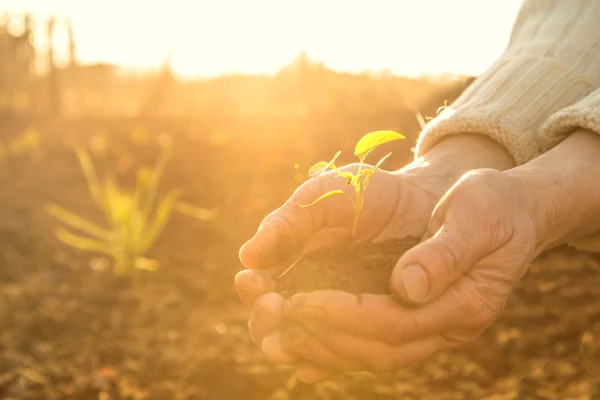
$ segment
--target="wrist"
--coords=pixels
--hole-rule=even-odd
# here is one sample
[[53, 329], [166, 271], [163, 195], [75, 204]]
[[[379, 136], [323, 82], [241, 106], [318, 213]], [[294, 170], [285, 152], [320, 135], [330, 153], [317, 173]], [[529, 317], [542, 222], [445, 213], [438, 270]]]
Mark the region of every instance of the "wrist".
[[553, 149], [528, 163], [505, 172], [509, 177], [514, 178], [515, 187], [521, 194], [524, 206], [535, 227], [536, 233], [536, 253], [538, 254], [546, 250], [592, 234], [600, 230], [600, 164], [597, 159], [600, 155], [600, 136], [593, 132], [581, 130], [574, 133]]
[[487, 136], [479, 134], [458, 134], [445, 137], [426, 153], [409, 165], [409, 169], [422, 168], [440, 172], [445, 171], [455, 176], [459, 177], [472, 170], [484, 168], [502, 170], [507, 170], [516, 166], [515, 161], [505, 147]]
[[505, 147], [486, 136], [477, 134], [459, 134], [445, 137], [422, 156], [417, 158], [410, 164], [394, 172], [412, 181], [418, 181], [418, 186], [430, 193], [434, 201], [433, 207], [445, 193], [465, 174], [473, 170], [484, 168], [488, 169], [505, 170], [515, 167], [514, 160]]

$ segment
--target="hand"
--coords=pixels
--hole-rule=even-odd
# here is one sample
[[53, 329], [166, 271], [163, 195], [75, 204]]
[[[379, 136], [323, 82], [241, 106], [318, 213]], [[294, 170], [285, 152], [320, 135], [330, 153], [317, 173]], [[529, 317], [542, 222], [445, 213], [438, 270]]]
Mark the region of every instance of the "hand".
[[[284, 351], [281, 341], [282, 333], [278, 328], [281, 323], [284, 298], [272, 292], [274, 284], [270, 276], [277, 273], [289, 265], [289, 254], [305, 253], [322, 246], [330, 246], [347, 239], [351, 229], [353, 211], [346, 199], [333, 197], [310, 208], [302, 208], [297, 205], [309, 203], [325, 192], [345, 186], [341, 180], [330, 173], [309, 181], [300, 187], [283, 206], [265, 218], [254, 237], [243, 246], [240, 252], [242, 263], [251, 270], [242, 271], [236, 277], [236, 285], [241, 298], [248, 305], [253, 306], [249, 327], [254, 341], [261, 346], [266, 356], [276, 362], [298, 365], [298, 376], [308, 381], [326, 373], [324, 369]], [[445, 139], [423, 157], [400, 171], [392, 172], [379, 171], [373, 178], [365, 195], [365, 202], [357, 232], [357, 240], [382, 240], [410, 235], [421, 236], [425, 233], [432, 210], [443, 194], [467, 171], [485, 166], [500, 169], [510, 168], [514, 162], [505, 150], [494, 142], [482, 136], [472, 135], [459, 135]]]
[[595, 243], [598, 251], [600, 224], [600, 165], [596, 162], [600, 151], [600, 135], [583, 130], [574, 133], [556, 148], [524, 165], [505, 172], [482, 170], [469, 173], [453, 186], [436, 207], [430, 223], [426, 240], [406, 253], [398, 262], [392, 276], [392, 288], [395, 296], [403, 301], [418, 304], [418, 308], [403, 306], [391, 296], [357, 296], [335, 291], [324, 291], [295, 295], [282, 305], [283, 314], [299, 323], [285, 331], [281, 339], [285, 351], [322, 367], [321, 371], [307, 376], [312, 381], [327, 379], [327, 371], [369, 370], [375, 372], [389, 371], [423, 359], [434, 353], [472, 342], [496, 319], [517, 281], [524, 275], [533, 259], [542, 252], [555, 246], [584, 239], [586, 244]]
[[[283, 351], [306, 360], [321, 368], [320, 373], [309, 376], [311, 382], [326, 379], [331, 373], [365, 370], [379, 373], [391, 371], [421, 360], [437, 352], [468, 344], [476, 339], [498, 316], [514, 286], [525, 273], [536, 255], [536, 225], [527, 205], [528, 193], [520, 180], [501, 172], [490, 170], [481, 170], [467, 174], [456, 183], [441, 200], [435, 209], [426, 235], [427, 239], [403, 255], [397, 264], [392, 276], [392, 288], [394, 295], [403, 301], [399, 303], [393, 296], [367, 295], [355, 296], [348, 293], [330, 290], [294, 295], [282, 305], [283, 315], [298, 322], [287, 329], [281, 336]], [[418, 308], [401, 304], [418, 304]]]

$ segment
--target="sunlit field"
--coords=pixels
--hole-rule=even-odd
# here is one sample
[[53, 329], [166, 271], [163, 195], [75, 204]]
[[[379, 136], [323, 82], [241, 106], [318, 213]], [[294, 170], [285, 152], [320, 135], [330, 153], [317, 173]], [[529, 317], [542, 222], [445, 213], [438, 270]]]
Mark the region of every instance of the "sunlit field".
[[[162, 11], [192, 24], [190, 2], [160, 2], [144, 20], [138, 8], [106, 2], [105, 14], [120, 14], [112, 30], [108, 21], [94, 26], [82, 2], [29, 2], [33, 17], [28, 31], [19, 2], [7, 2], [10, 29], [0, 24], [0, 359], [0, 399], [306, 400], [467, 399], [600, 399], [600, 349], [596, 336], [600, 330], [600, 257], [563, 247], [539, 257], [510, 298], [503, 315], [470, 347], [433, 356], [424, 362], [383, 375], [353, 372], [312, 386], [296, 380], [292, 368], [267, 361], [247, 333], [248, 310], [241, 304], [233, 284], [234, 275], [243, 268], [237, 252], [267, 214], [279, 206], [307, 179], [310, 166], [342, 150], [338, 165], [355, 162], [354, 145], [365, 133], [384, 129], [403, 133], [405, 141], [374, 151], [373, 161], [393, 152], [381, 167], [390, 171], [408, 164], [422, 124], [459, 96], [504, 47], [518, 2], [505, 2], [503, 24], [498, 23], [487, 54], [459, 46], [465, 28], [443, 46], [458, 50], [430, 56], [433, 41], [444, 42], [444, 31], [425, 26], [416, 34], [398, 27], [398, 51], [388, 39], [380, 39], [384, 50], [370, 52], [358, 33], [348, 33], [347, 48], [355, 40], [366, 54], [355, 58], [348, 49], [336, 53], [334, 45], [345, 33], [327, 35], [328, 28], [334, 31], [337, 21], [322, 17], [312, 33], [266, 32], [244, 39], [248, 26], [221, 17], [232, 10], [218, 8], [211, 30], [195, 28], [201, 40], [177, 41], [184, 32], [156, 29]], [[398, 2], [398, 24], [408, 23], [415, 15], [435, 26], [437, 5], [447, 17], [482, 7], [466, 1], [454, 10], [430, 0], [428, 11], [414, 2]], [[373, 2], [373, 7], [387, 10], [380, 35], [392, 35], [391, 5]], [[347, 33], [358, 23], [362, 8], [349, 5], [349, 21], [340, 21]], [[265, 38], [282, 41], [247, 54], [235, 52]], [[289, 15], [282, 2], [260, 2], [262, 9]], [[106, 51], [104, 37], [118, 40], [115, 32], [126, 37], [114, 52]], [[307, 17], [318, 10], [317, 4], [297, 4]], [[56, 15], [55, 39], [47, 40], [50, 16]], [[337, 2], [325, 15], [343, 15], [344, 3]], [[135, 27], [138, 20], [141, 28], [129, 38], [122, 27]], [[225, 26], [238, 36], [214, 33]], [[264, 27], [277, 28], [278, 23], [264, 19]], [[378, 27], [372, 23], [359, 28], [371, 32]], [[218, 51], [230, 52], [219, 59]]]

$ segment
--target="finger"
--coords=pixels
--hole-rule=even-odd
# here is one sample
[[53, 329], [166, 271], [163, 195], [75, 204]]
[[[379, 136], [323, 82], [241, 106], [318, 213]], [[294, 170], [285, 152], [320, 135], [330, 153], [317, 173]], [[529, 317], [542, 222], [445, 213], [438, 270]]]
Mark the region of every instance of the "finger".
[[490, 228], [489, 221], [494, 219], [489, 215], [495, 211], [479, 207], [468, 207], [469, 202], [480, 204], [486, 201], [485, 193], [478, 189], [482, 184], [477, 176], [468, 177], [458, 183], [440, 200], [433, 213], [429, 227], [429, 238], [405, 253], [397, 263], [392, 273], [391, 282], [392, 292], [401, 300], [414, 304], [422, 304], [430, 302], [438, 297], [469, 270], [480, 260], [504, 244], [491, 235], [491, 231], [499, 230], [499, 227]]
[[461, 277], [475, 264], [489, 252], [483, 233], [473, 232], [469, 221], [464, 221], [464, 226], [459, 222], [452, 221], [442, 227], [438, 234], [414, 247], [405, 253], [396, 264], [392, 273], [391, 282], [392, 292], [402, 300], [414, 304], [424, 304], [438, 298], [444, 291]]
[[252, 269], [261, 269], [269, 267], [289, 259], [291, 254], [298, 253], [302, 246], [315, 230], [321, 226], [321, 221], [315, 218], [312, 207], [301, 207], [300, 204], [308, 204], [321, 194], [320, 185], [313, 180], [304, 184], [279, 208], [271, 213], [262, 221], [256, 234], [241, 247], [239, 256], [243, 265]]
[[[311, 203], [323, 194], [334, 189], [339, 189], [340, 178], [332, 171], [305, 183], [295, 192], [285, 204], [270, 214], [262, 221], [256, 234], [240, 248], [240, 259], [247, 268], [256, 269], [263, 269], [290, 259], [290, 255], [297, 256], [316, 232], [325, 226], [340, 227], [345, 227], [346, 234], [350, 234], [350, 224], [346, 223], [353, 213], [352, 206], [343, 196], [334, 196], [310, 207], [300, 207]], [[320, 240], [330, 241], [328, 233], [336, 237], [341, 233], [336, 229], [324, 229]]]
[[301, 327], [297, 325], [291, 325], [284, 331], [282, 341], [283, 347], [286, 351], [310, 362], [326, 369], [338, 372], [358, 371], [361, 369], [359, 364], [350, 361], [338, 355], [318, 340], [318, 338], [311, 335]]
[[440, 299], [425, 306], [418, 308], [402, 305], [391, 296], [363, 294], [358, 296], [344, 292], [332, 290], [323, 290], [296, 294], [287, 299], [283, 307], [283, 317], [305, 324], [312, 324], [345, 332], [349, 334], [395, 344], [413, 341], [423, 337], [433, 336], [454, 326], [460, 317], [457, 313], [456, 296], [450, 296], [444, 300]]
[[506, 183], [505, 175], [499, 171], [489, 170], [477, 170], [465, 174], [444, 196], [438, 203], [433, 213], [428, 230], [429, 239], [405, 253], [397, 263], [392, 274], [391, 285], [392, 292], [400, 299], [415, 304], [424, 304], [437, 298], [476, 264], [480, 260], [506, 245], [515, 234], [513, 223], [507, 223], [506, 215], [512, 211], [506, 211], [504, 200], [511, 196], [510, 188]]
[[457, 347], [459, 343], [449, 340], [441, 335], [434, 336], [397, 346], [393, 346], [385, 342], [353, 336], [345, 333], [311, 325], [309, 329], [313, 335], [318, 336], [324, 345], [340, 356], [361, 366], [361, 369], [376, 373], [390, 372], [421, 361], [438, 352]]
[[324, 381], [330, 379], [334, 374], [330, 371], [324, 368], [314, 364], [306, 361], [301, 361], [298, 365], [296, 369], [296, 376], [300, 381], [308, 384], [312, 384]]
[[272, 332], [265, 336], [261, 343], [261, 349], [266, 358], [277, 364], [292, 365], [297, 364], [298, 360], [297, 356], [285, 350], [283, 344], [283, 338], [282, 329], [277, 330]]
[[248, 324], [250, 335], [254, 342], [260, 346], [265, 336], [276, 329], [281, 323], [283, 318], [282, 313], [283, 305], [285, 300], [282, 296], [274, 292], [270, 292], [259, 296], [254, 303], [252, 310], [250, 319]]
[[237, 273], [234, 280], [238, 294], [242, 301], [247, 306], [252, 306], [256, 299], [260, 296], [268, 292], [272, 292], [274, 290], [275, 286], [274, 280], [269, 276], [261, 271], [249, 270], [244, 270]]

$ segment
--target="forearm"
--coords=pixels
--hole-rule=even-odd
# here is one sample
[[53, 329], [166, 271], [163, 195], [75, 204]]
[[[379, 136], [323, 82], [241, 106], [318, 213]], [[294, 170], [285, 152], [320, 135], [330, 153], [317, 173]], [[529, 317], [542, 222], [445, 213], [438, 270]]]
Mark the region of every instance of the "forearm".
[[513, 158], [506, 148], [502, 145], [489, 137], [479, 134], [473, 133], [464, 133], [445, 137], [424, 154], [416, 159], [416, 164], [426, 164], [425, 167], [429, 167], [433, 170], [442, 170], [451, 169], [455, 171], [461, 172], [461, 175], [475, 169], [484, 168], [490, 168], [500, 170], [506, 170], [514, 167], [515, 163]]
[[559, 245], [580, 239], [600, 231], [600, 137], [597, 133], [585, 130], [578, 130], [553, 149], [526, 164], [507, 171], [507, 175], [516, 179], [525, 196], [524, 204], [535, 226], [537, 234], [537, 253]]

